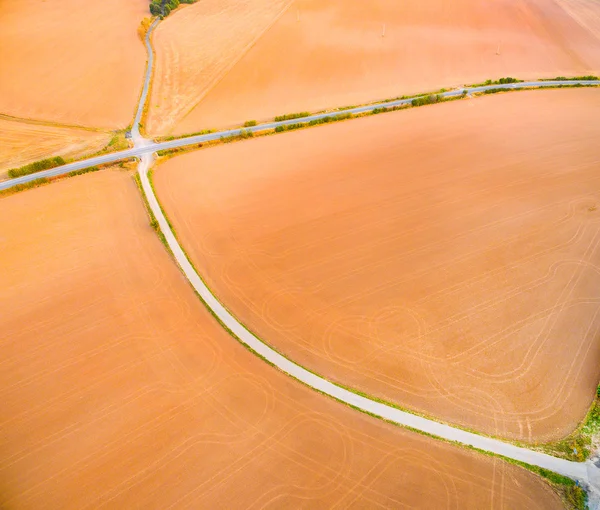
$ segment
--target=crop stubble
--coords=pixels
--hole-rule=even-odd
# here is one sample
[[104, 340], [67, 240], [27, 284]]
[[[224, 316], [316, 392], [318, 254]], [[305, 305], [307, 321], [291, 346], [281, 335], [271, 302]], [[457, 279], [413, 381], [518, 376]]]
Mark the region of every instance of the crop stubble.
[[0, 180], [6, 178], [8, 169], [17, 167], [49, 157], [59, 155], [65, 157], [73, 158], [96, 152], [104, 148], [110, 140], [112, 134], [105, 132], [98, 132], [74, 128], [60, 127], [13, 120], [9, 120], [0, 118]]
[[154, 82], [148, 110], [147, 131], [153, 135], [169, 133], [173, 125], [190, 112], [212, 86], [224, 75], [290, 4], [290, 0], [203, 0], [191, 6], [185, 6], [162, 22], [155, 32], [153, 38], [157, 58], [154, 75]]
[[[600, 70], [600, 37], [586, 28], [593, 29], [594, 17], [600, 16], [600, 4], [591, 1], [584, 9], [573, 5], [576, 0], [560, 0], [569, 13], [553, 0], [494, 1], [478, 0], [371, 0], [295, 0], [285, 13], [205, 96], [194, 110], [176, 125], [172, 131], [179, 134], [244, 122], [249, 119], [264, 119], [285, 113], [343, 106], [405, 94], [461, 85], [509, 75], [528, 78], [566, 74], [584, 74]], [[171, 44], [177, 48], [177, 39], [171, 38]], [[568, 14], [577, 13], [577, 21]]]
[[0, 199], [0, 332], [0, 397], [3, 405], [0, 426], [0, 505], [4, 508], [266, 508], [402, 507], [442, 507], [481, 508], [500, 504], [512, 508], [561, 508], [560, 500], [539, 478], [515, 466], [426, 438], [373, 419], [315, 393], [273, 369], [241, 347], [210, 317], [151, 229], [132, 177], [122, 172], [102, 171]]
[[594, 89], [519, 92], [411, 110], [209, 149], [169, 160], [154, 173], [157, 192], [186, 249], [216, 295], [250, 329], [291, 358], [330, 379], [409, 408], [491, 434], [531, 441], [551, 440], [568, 434], [585, 415], [600, 377], [600, 248], [600, 152], [596, 141], [600, 138], [600, 93]]

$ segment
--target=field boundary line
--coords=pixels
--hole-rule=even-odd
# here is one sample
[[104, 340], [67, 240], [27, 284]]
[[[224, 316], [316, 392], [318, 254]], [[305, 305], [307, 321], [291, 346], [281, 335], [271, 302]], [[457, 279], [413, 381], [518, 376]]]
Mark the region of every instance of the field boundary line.
[[[53, 177], [89, 167], [135, 157], [139, 158], [157, 152], [183, 148], [208, 142], [231, 141], [237, 137], [244, 138], [262, 132], [287, 132], [286, 127], [299, 128], [312, 127], [311, 121], [317, 125], [326, 124], [330, 121], [352, 118], [369, 114], [390, 112], [402, 108], [408, 108], [416, 98], [412, 95], [410, 98], [400, 99], [379, 103], [322, 113], [286, 120], [269, 122], [245, 128], [238, 128], [198, 135], [187, 136], [166, 141], [158, 142], [143, 139], [140, 135], [134, 138], [135, 147], [133, 148], [83, 160], [32, 174], [0, 182], [0, 191], [41, 178]], [[505, 84], [495, 84], [463, 88], [435, 94], [442, 99], [435, 105], [448, 100], [458, 100], [471, 97], [472, 94], [486, 94], [498, 92], [549, 88], [600, 87], [600, 79], [593, 80], [543, 80]]]
[[8, 114], [0, 113], [0, 120], [3, 120], [22, 124], [37, 125], [48, 127], [53, 127], [65, 129], [76, 129], [86, 131], [102, 133], [110, 133], [115, 131], [115, 129], [100, 127], [85, 126], [81, 125], [64, 123], [24, 117], [13, 116]]
[[333, 383], [290, 360], [262, 341], [247, 329], [221, 304], [204, 282], [193, 266], [178, 241], [169, 223], [155, 194], [148, 172], [152, 159], [146, 156], [140, 164], [138, 172], [146, 200], [162, 232], [168, 247], [176, 261], [198, 295], [218, 321], [247, 348], [267, 362], [293, 378], [317, 391], [359, 410], [376, 417], [437, 438], [510, 459], [517, 462], [540, 467], [586, 484], [590, 482], [589, 470], [597, 470], [591, 462], [580, 463], [558, 458], [499, 440], [468, 431], [413, 414], [372, 399]]
[[[190, 108], [177, 122], [180, 123], [192, 113], [212, 90], [221, 82], [242, 59], [258, 42], [286, 13], [294, 2], [294, 0], [288, 0], [287, 3], [275, 17], [262, 31], [257, 34], [255, 38], [246, 45], [235, 59], [223, 69], [221, 73], [210, 81], [203, 91], [199, 95], [195, 103]], [[174, 123], [170, 130], [171, 133], [176, 123]]]

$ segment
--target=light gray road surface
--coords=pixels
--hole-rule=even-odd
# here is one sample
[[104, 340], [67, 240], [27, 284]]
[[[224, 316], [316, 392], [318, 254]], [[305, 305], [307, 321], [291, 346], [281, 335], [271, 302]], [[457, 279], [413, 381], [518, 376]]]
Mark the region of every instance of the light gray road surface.
[[[144, 154], [149, 154], [161, 150], [183, 147], [214, 140], [224, 137], [239, 135], [242, 130], [238, 129], [227, 130], [204, 135], [192, 136], [170, 141], [158, 143], [145, 140], [139, 135], [139, 118], [143, 109], [143, 104], [141, 100], [132, 133], [136, 145], [134, 148], [76, 162], [22, 177], [0, 182], [0, 190], [7, 189], [16, 185], [26, 183], [39, 178], [59, 176], [74, 171], [97, 165], [113, 162], [132, 157], [140, 157]], [[256, 132], [296, 123], [305, 123], [327, 117], [334, 117], [348, 113], [357, 114], [368, 112], [378, 108], [387, 108], [409, 104], [413, 99], [405, 99], [374, 104], [345, 110], [319, 114], [297, 119], [262, 124], [244, 129], [247, 131]], [[448, 98], [460, 96], [464, 90], [471, 94], [497, 88], [506, 89], [518, 89], [530, 87], [542, 87], [562, 85], [600, 85], [600, 80], [581, 80], [579, 81], [535, 81], [511, 84], [485, 86], [452, 90], [439, 95]], [[150, 78], [151, 69], [150, 65], [153, 59], [151, 50], [148, 61], [149, 65], [144, 86], [143, 99], [147, 93], [147, 84]], [[149, 31], [146, 38], [149, 50]]]
[[139, 127], [146, 102], [152, 74], [154, 59], [154, 53], [151, 46], [150, 38], [153, 31], [159, 22], [160, 18], [156, 18], [149, 28], [145, 36], [145, 42], [148, 58], [145, 76], [142, 91], [138, 105], [131, 132], [134, 143], [138, 146], [144, 139], [140, 136]]
[[[148, 55], [148, 62], [145, 80], [132, 131], [134, 148], [81, 161], [0, 183], [0, 190], [5, 189], [43, 177], [57, 176], [96, 165], [113, 162], [132, 157], [140, 157], [139, 170], [142, 186], [150, 207], [158, 222], [170, 249], [186, 277], [210, 309], [227, 328], [242, 342], [256, 353], [287, 374], [314, 389], [361, 410], [403, 426], [409, 427], [432, 435], [547, 469], [580, 481], [591, 490], [592, 495], [600, 493], [600, 469], [591, 461], [579, 463], [557, 458], [463, 430], [402, 411], [351, 392], [316, 375], [284, 357], [257, 338], [232, 316], [214, 296], [193, 268], [174, 235], [162, 211], [148, 177], [148, 171], [154, 159], [154, 153], [159, 150], [188, 146], [229, 136], [240, 134], [241, 128], [158, 143], [144, 139], [139, 132], [139, 124], [148, 92], [154, 56], [150, 43], [150, 36], [158, 21], [157, 19], [151, 26], [145, 38]], [[332, 117], [349, 113], [357, 114], [371, 111], [377, 108], [388, 108], [410, 103], [412, 98], [381, 103], [339, 111], [314, 115], [298, 119], [263, 124], [245, 129], [254, 132], [296, 123], [304, 123], [330, 116]], [[442, 93], [442, 97], [454, 97], [462, 94], [464, 90], [469, 94], [495, 88], [514, 89], [518, 88], [552, 86], [563, 84], [578, 84], [587, 85], [600, 84], [600, 81], [582, 81], [569, 82], [541, 81], [467, 88]]]
[[579, 481], [583, 484], [595, 486], [599, 481], [600, 470], [590, 461], [583, 463], [578, 463], [556, 458], [546, 454], [536, 452], [494, 439], [476, 434], [405, 412], [395, 408], [358, 395], [334, 384], [296, 364], [278, 353], [260, 340], [237, 321], [215, 297], [201, 279], [189, 261], [174, 235], [162, 211], [148, 177], [148, 170], [152, 160], [152, 156], [144, 155], [139, 166], [139, 173], [144, 193], [165, 237], [169, 247], [186, 277], [210, 309], [227, 328], [241, 341], [256, 353], [287, 374], [312, 388], [354, 407], [395, 423], [421, 431], [447, 440], [456, 442], [551, 470]]

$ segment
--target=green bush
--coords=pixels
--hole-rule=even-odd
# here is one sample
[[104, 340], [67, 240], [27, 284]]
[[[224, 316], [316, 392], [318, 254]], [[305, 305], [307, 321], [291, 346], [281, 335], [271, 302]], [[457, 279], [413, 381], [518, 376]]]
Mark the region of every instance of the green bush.
[[565, 491], [566, 497], [569, 503], [576, 509], [581, 510], [585, 510], [587, 507], [587, 495], [585, 491], [579, 486], [573, 485], [574, 486], [567, 487]]
[[507, 89], [499, 88], [491, 88], [493, 89], [488, 89], [484, 91], [484, 94], [493, 94], [501, 92], [506, 92]]
[[310, 112], [299, 112], [297, 113], [289, 114], [275, 117], [275, 121], [279, 122], [280, 121], [291, 120], [310, 116]]
[[9, 177], [14, 178], [30, 174], [49, 169], [67, 164], [62, 157], [58, 156], [57, 157], [44, 159], [21, 167], [9, 170], [8, 173]]
[[504, 78], [500, 78], [497, 83], [501, 84], [505, 84], [516, 83], [520, 81], [516, 79], [511, 77], [508, 77]]
[[194, 3], [198, 0], [152, 0], [149, 7], [150, 11], [153, 16], [159, 16], [164, 17], [169, 15], [171, 11], [177, 8], [181, 3], [190, 4]]
[[600, 77], [599, 77], [592, 75], [588, 75], [584, 76], [570, 77], [559, 76], [555, 78], [545, 81], [578, 81], [582, 80], [589, 81], [600, 80]]
[[244, 127], [252, 127], [257, 125], [257, 121], [255, 120], [249, 120], [251, 121], [247, 121], [244, 123]]
[[439, 94], [435, 95], [431, 95], [420, 97], [413, 99], [411, 103], [413, 107], [417, 107], [441, 102], [445, 99]]

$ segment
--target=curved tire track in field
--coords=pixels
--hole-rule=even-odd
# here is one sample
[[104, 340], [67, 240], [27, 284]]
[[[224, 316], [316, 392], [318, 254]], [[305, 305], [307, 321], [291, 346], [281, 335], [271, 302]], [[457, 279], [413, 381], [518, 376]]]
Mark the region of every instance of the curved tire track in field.
[[286, 358], [264, 343], [241, 324], [216, 298], [202, 280], [188, 259], [172, 231], [155, 194], [148, 175], [148, 171], [152, 161], [151, 157], [145, 156], [139, 166], [139, 173], [144, 193], [165, 237], [168, 246], [184, 274], [200, 297], [216, 318], [241, 342], [256, 354], [285, 373], [308, 386], [337, 400], [372, 415], [427, 434], [547, 469], [591, 485], [600, 489], [600, 470], [590, 461], [579, 463], [557, 458], [488, 437], [483, 436], [418, 416], [356, 394], [330, 382]]
[[[145, 36], [145, 43], [148, 53], [148, 62], [143, 86], [132, 129], [134, 148], [74, 163], [0, 183], [0, 191], [44, 177], [55, 177], [96, 165], [109, 163], [132, 157], [140, 157], [139, 172], [143, 191], [165, 237], [168, 246], [184, 274], [211, 312], [235, 337], [252, 351], [283, 372], [306, 385], [339, 401], [372, 415], [432, 436], [544, 468], [590, 485], [600, 492], [600, 470], [590, 461], [580, 463], [564, 460], [460, 429], [409, 413], [354, 393], [330, 382], [286, 358], [264, 343], [241, 324], [215, 297], [196, 272], [177, 240], [159, 204], [148, 175], [155, 151], [192, 145], [225, 137], [240, 134], [241, 128], [158, 143], [144, 139], [139, 132], [139, 126], [147, 98], [153, 68], [154, 54], [150, 41], [151, 34], [158, 23], [158, 18], [151, 25]], [[405, 99], [354, 108], [343, 111], [312, 115], [304, 118], [263, 124], [246, 129], [254, 132], [294, 123], [303, 123], [329, 116], [333, 117], [348, 113], [359, 114], [369, 112], [377, 108], [387, 108], [409, 104], [412, 99]], [[469, 94], [496, 88], [513, 89], [562, 85], [600, 85], [600, 80], [582, 80], [569, 82], [541, 81], [467, 88], [441, 93], [442, 97], [448, 98], [460, 96], [464, 90]]]

